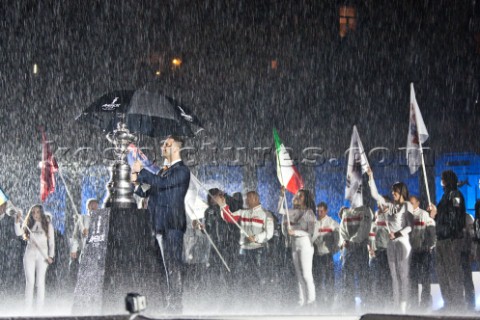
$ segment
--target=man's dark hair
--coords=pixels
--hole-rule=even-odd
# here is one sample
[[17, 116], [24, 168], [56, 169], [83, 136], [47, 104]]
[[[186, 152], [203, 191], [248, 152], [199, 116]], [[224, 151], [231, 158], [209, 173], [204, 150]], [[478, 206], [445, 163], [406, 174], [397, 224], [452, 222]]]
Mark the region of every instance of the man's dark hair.
[[413, 198], [417, 200], [419, 202], [420, 202], [420, 198], [418, 196], [414, 195], [410, 195], [410, 199]]
[[443, 171], [441, 175], [441, 179], [444, 181], [445, 187], [449, 188], [450, 189], [457, 189], [458, 178], [456, 174], [451, 170], [445, 170], [447, 171]]
[[321, 207], [325, 209], [326, 210], [328, 210], [328, 207], [326, 203], [322, 201], [323, 202], [320, 202], [317, 206], [317, 208], [320, 208]]
[[216, 205], [216, 203], [213, 199], [214, 196], [220, 195], [220, 196], [224, 195], [224, 192], [217, 188], [213, 188], [208, 190], [208, 195], [207, 199], [208, 203], [209, 206], [214, 205]]
[[180, 148], [183, 147], [184, 143], [184, 139], [179, 136], [175, 135], [170, 135], [165, 139], [171, 139], [175, 141], [176, 143], [180, 144]]

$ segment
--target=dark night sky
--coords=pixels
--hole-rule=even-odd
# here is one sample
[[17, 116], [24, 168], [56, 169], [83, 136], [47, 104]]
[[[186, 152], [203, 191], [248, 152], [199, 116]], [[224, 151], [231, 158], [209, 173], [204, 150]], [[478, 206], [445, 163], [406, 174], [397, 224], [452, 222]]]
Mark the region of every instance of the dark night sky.
[[[348, 148], [352, 126], [356, 124], [366, 149], [382, 146], [394, 149], [405, 146], [408, 122], [409, 84], [414, 81], [417, 99], [430, 135], [428, 145], [437, 152], [479, 152], [479, 140], [474, 136], [479, 124], [478, 87], [478, 49], [475, 36], [480, 30], [478, 4], [474, 1], [323, 1], [315, 0], [293, 1], [157, 1], [23, 1], [3, 0], [0, 5], [0, 41], [1, 47], [0, 66], [2, 160], [39, 161], [40, 147], [37, 126], [42, 125], [57, 146], [105, 146], [103, 134], [74, 123], [75, 116], [105, 92], [116, 89], [133, 89], [143, 87], [173, 96], [190, 106], [202, 120], [206, 129], [202, 139], [220, 147], [269, 147], [273, 145], [271, 130], [275, 125], [286, 144], [294, 147], [294, 154], [312, 146], [324, 148], [326, 154], [341, 155]], [[339, 36], [339, 5], [351, 4], [357, 9], [357, 29], [343, 38]], [[169, 64], [173, 57], [181, 57], [183, 65], [173, 70]], [[39, 65], [39, 74], [32, 75], [33, 63]], [[274, 71], [270, 66], [275, 58], [279, 67]]]

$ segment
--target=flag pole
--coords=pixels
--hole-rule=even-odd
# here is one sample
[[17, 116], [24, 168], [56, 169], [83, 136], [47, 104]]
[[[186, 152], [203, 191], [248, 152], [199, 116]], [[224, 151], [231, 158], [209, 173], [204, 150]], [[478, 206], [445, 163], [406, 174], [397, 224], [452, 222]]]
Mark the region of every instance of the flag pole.
[[[207, 239], [212, 246], [222, 262], [228, 271], [229, 272], [231, 272], [231, 270], [228, 265], [224, 258], [221, 254], [219, 250], [213, 241], [208, 233], [204, 227], [202, 230], [205, 235], [206, 235]], [[192, 212], [194, 216], [197, 221], [201, 221], [200, 220], [196, 213], [194, 209], [192, 209]], [[201, 184], [196, 177], [192, 174], [190, 176], [195, 178], [193, 179], [196, 179], [197, 184], [201, 185]], [[198, 196], [198, 192], [197, 190], [197, 194]]]
[[[220, 259], [228, 271], [229, 272], [231, 272], [231, 270], [228, 265], [224, 258], [219, 251], [219, 250], [215, 244], [214, 243], [210, 236], [206, 230], [207, 229], [203, 229], [203, 231], [207, 238], [209, 242], [212, 246]], [[198, 221], [198, 218], [195, 213], [195, 217], [197, 218]]]
[[289, 217], [288, 204], [287, 204], [285, 192], [286, 188], [283, 181], [283, 175], [281, 169], [279, 168], [280, 166], [279, 156], [275, 145], [275, 150], [277, 161], [277, 173], [280, 172], [280, 177], [281, 181], [280, 182], [283, 188], [283, 199], [282, 204], [286, 205], [285, 206], [287, 221], [287, 227], [289, 231], [291, 228], [290, 219]]
[[[231, 272], [231, 270], [228, 265], [224, 258], [221, 254], [219, 250], [213, 241], [208, 233], [204, 227], [202, 230], [202, 232], [206, 235], [207, 239], [214, 249], [221, 261], [228, 271], [229, 272]], [[199, 219], [193, 209], [192, 211], [197, 221], [198, 220], [199, 222]]]
[[428, 180], [427, 180], [425, 164], [423, 150], [422, 144], [419, 138], [419, 147], [421, 156], [421, 160], [423, 172], [424, 180], [425, 185], [427, 194], [428, 204], [429, 205], [431, 204], [430, 191], [429, 192]]

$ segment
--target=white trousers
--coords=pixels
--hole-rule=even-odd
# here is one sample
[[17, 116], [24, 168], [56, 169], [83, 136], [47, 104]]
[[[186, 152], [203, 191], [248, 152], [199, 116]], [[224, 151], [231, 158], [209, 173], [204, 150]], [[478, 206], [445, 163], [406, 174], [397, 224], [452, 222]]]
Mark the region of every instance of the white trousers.
[[314, 248], [308, 236], [304, 237], [294, 237], [292, 243], [292, 257], [298, 282], [299, 292], [299, 304], [303, 306], [307, 297], [307, 304], [315, 301], [315, 286], [312, 271]]
[[394, 240], [390, 240], [387, 246], [387, 257], [392, 279], [393, 298], [396, 306], [399, 307], [401, 302], [406, 302], [409, 297], [409, 275], [410, 259], [411, 247], [408, 235]]
[[45, 258], [36, 247], [27, 247], [23, 260], [26, 281], [25, 294], [25, 301], [27, 309], [31, 309], [33, 305], [34, 285], [37, 289], [37, 294], [36, 305], [38, 309], [41, 309], [43, 306], [45, 298], [45, 277], [48, 266]]

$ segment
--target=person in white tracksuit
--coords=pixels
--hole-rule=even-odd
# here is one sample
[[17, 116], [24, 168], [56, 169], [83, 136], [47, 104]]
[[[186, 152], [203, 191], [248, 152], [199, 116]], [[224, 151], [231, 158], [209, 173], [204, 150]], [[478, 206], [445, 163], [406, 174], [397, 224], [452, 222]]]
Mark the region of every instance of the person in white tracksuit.
[[[295, 195], [293, 201], [293, 209], [288, 210], [288, 213], [284, 210], [278, 210], [283, 214], [282, 231], [285, 235], [288, 235], [289, 243], [291, 247], [293, 261], [299, 289], [299, 295], [298, 306], [312, 306], [315, 301], [315, 288], [312, 270], [313, 262], [314, 249], [312, 240], [315, 227], [316, 218], [314, 213], [315, 207], [315, 203], [311, 194], [309, 191], [301, 189]], [[287, 221], [287, 213], [289, 220]], [[285, 191], [282, 188], [282, 193]]]
[[317, 304], [320, 299], [322, 302], [322, 308], [327, 309], [331, 307], [334, 300], [335, 292], [335, 275], [333, 255], [339, 251], [339, 223], [331, 217], [327, 215], [328, 207], [325, 202], [320, 202], [317, 206], [317, 211], [318, 215], [313, 236], [313, 240], [315, 252], [313, 260], [314, 281], [315, 281]]
[[21, 213], [18, 212], [15, 223], [15, 232], [17, 236], [22, 236], [28, 242], [23, 259], [26, 280], [25, 293], [25, 299], [27, 310], [31, 309], [33, 305], [34, 286], [37, 286], [37, 296], [36, 305], [39, 310], [43, 307], [45, 296], [45, 275], [49, 264], [53, 263], [55, 249], [54, 238], [54, 230], [50, 219], [45, 213], [41, 205], [33, 205], [30, 209], [22, 225], [21, 224]]
[[374, 182], [373, 173], [370, 168], [368, 172], [369, 178], [369, 183], [372, 197], [376, 200], [380, 208], [386, 209], [386, 217], [390, 240], [387, 246], [387, 256], [392, 278], [393, 300], [394, 298], [395, 307], [399, 308], [402, 313], [406, 313], [407, 301], [409, 297], [409, 273], [410, 265], [411, 245], [409, 239], [409, 234], [412, 230], [411, 226], [413, 222], [413, 207], [409, 200], [408, 188], [404, 183], [398, 182], [392, 185], [392, 194], [394, 202], [390, 203], [380, 196]]

